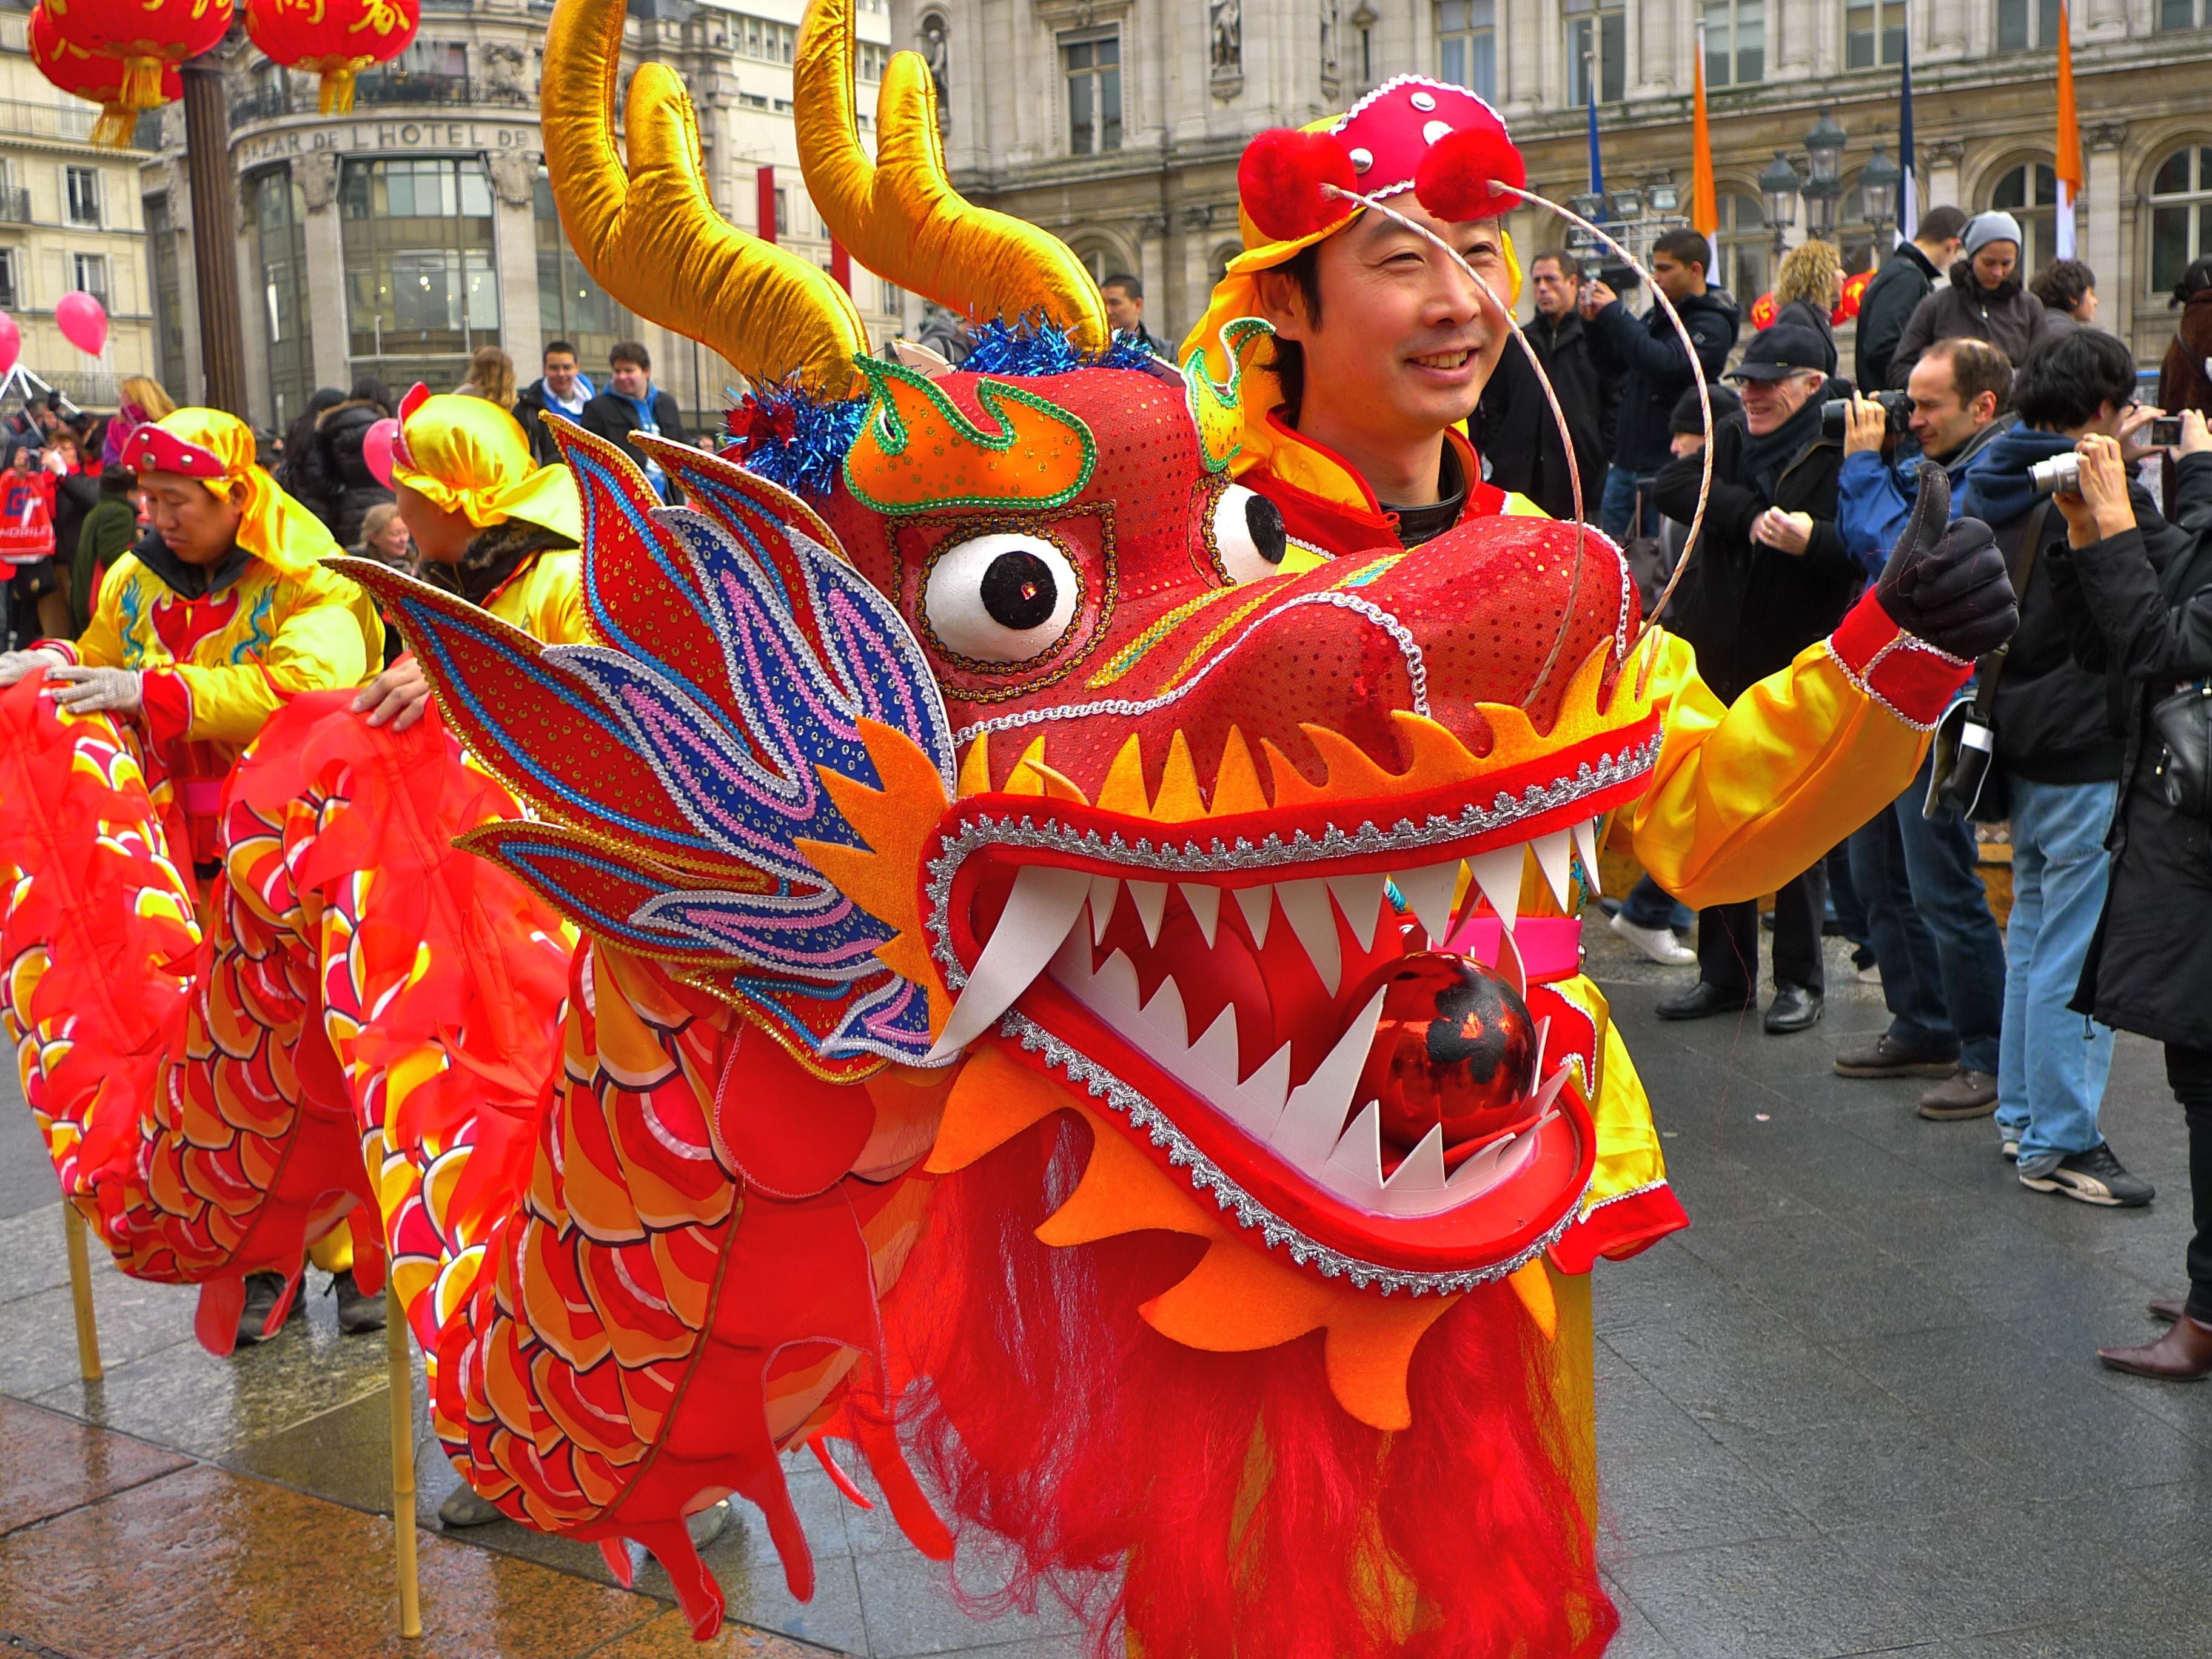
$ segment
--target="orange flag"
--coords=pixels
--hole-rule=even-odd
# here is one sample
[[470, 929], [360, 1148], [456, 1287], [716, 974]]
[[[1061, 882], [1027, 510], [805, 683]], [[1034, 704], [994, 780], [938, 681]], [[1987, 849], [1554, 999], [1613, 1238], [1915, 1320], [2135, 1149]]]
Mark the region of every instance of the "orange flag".
[[1710, 140], [1705, 82], [1704, 73], [1704, 29], [1701, 22], [1698, 33], [1698, 49], [1694, 64], [1693, 174], [1691, 219], [1692, 228], [1710, 236], [1717, 232], [1719, 226]]
[[2055, 171], [2059, 186], [2056, 216], [2056, 255], [2060, 258], [2075, 258], [2074, 204], [2081, 193], [2084, 179], [2070, 46], [2070, 31], [2068, 8], [2063, 0], [2058, 11], [2057, 119]]

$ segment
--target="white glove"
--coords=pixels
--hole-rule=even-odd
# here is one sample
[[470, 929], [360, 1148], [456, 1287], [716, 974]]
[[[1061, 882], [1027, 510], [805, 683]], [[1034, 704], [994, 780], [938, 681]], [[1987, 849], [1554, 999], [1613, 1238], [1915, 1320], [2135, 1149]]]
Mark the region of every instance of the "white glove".
[[27, 651], [0, 653], [0, 688], [10, 687], [27, 676], [43, 668], [65, 665], [67, 660], [61, 653], [50, 649], [35, 649]]
[[64, 665], [48, 669], [46, 683], [57, 703], [64, 709], [76, 715], [100, 713], [137, 714], [142, 708], [141, 671], [106, 667], [90, 667]]

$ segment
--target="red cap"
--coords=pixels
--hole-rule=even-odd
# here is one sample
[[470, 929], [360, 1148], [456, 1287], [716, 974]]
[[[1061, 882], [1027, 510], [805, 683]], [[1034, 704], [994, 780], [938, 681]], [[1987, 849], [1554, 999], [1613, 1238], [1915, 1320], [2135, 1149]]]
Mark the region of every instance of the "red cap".
[[127, 443], [127, 463], [137, 473], [164, 472], [210, 480], [222, 479], [229, 474], [223, 459], [211, 451], [182, 439], [150, 422], [135, 428]]
[[1330, 128], [1346, 148], [1361, 193], [1382, 198], [1412, 187], [1431, 145], [1449, 133], [1485, 131], [1510, 148], [1505, 124], [1490, 103], [1463, 88], [1408, 75], [1387, 81], [1358, 102]]

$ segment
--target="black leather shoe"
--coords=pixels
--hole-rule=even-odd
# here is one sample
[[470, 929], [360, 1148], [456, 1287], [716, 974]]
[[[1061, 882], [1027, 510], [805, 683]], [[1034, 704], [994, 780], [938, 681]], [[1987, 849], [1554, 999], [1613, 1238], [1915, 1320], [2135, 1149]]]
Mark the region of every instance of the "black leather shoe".
[[1802, 986], [1779, 985], [1764, 1018], [1764, 1028], [1768, 1034], [1790, 1034], [1808, 1030], [1820, 1019], [1824, 1006], [1823, 994]]
[[1740, 1013], [1755, 1006], [1755, 997], [1748, 991], [1731, 991], [1702, 980], [1688, 990], [1657, 1003], [1655, 1012], [1662, 1019], [1683, 1020], [1700, 1018], [1724, 1013]]

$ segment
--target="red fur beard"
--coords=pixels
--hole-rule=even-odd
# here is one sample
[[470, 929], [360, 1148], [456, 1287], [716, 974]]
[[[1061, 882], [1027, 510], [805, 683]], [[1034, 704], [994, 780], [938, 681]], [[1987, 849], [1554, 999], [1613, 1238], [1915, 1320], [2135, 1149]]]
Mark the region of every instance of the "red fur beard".
[[1204, 1242], [1153, 1231], [1065, 1249], [1040, 1243], [1033, 1231], [1070, 1192], [1089, 1155], [1087, 1128], [1060, 1114], [939, 1182], [923, 1234], [884, 1310], [895, 1374], [918, 1378], [898, 1408], [908, 1448], [967, 1543], [1005, 1582], [994, 1594], [961, 1593], [974, 1612], [1031, 1611], [1048, 1595], [1084, 1620], [1096, 1659], [1127, 1654], [1160, 1659], [1595, 1659], [1620, 1623], [1598, 1580], [1590, 1528], [1561, 1459], [1570, 1437], [1552, 1395], [1550, 1352], [1502, 1282], [1466, 1296], [1421, 1340], [1408, 1372], [1413, 1427], [1393, 1435], [1358, 1423], [1332, 1397], [1319, 1333], [1255, 1353], [1206, 1353], [1168, 1340], [1138, 1310], [1194, 1266]]

